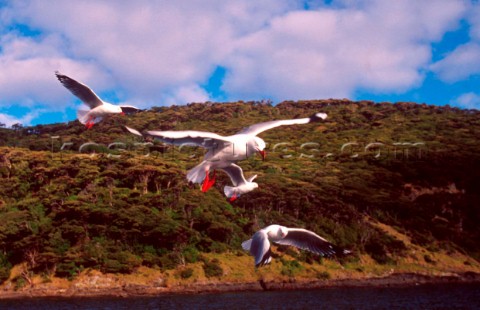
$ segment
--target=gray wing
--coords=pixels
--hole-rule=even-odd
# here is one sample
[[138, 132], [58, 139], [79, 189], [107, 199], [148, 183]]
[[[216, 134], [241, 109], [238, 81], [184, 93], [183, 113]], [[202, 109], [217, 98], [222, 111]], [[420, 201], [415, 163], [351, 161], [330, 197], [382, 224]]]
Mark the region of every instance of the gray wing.
[[260, 230], [256, 232], [252, 238], [250, 250], [251, 255], [253, 255], [255, 259], [255, 266], [257, 267], [262, 266], [266, 264], [270, 261], [271, 256], [270, 243], [266, 234], [266, 233]]
[[129, 114], [129, 113], [133, 113], [139, 111], [139, 109], [137, 107], [128, 105], [120, 105], [120, 107], [122, 110], [122, 112]]
[[213, 148], [223, 148], [224, 143], [232, 143], [224, 137], [214, 133], [197, 131], [147, 131], [147, 135], [148, 134], [166, 143], [177, 145], [194, 145], [210, 149]]
[[235, 187], [241, 185], [239, 184], [244, 184], [247, 182], [243, 174], [243, 171], [241, 167], [233, 163], [232, 162], [229, 166], [222, 168], [221, 169], [227, 173]]
[[103, 102], [88, 86], [73, 79], [56, 71], [55, 73], [57, 78], [62, 84], [65, 87], [73, 94], [78, 97], [81, 101], [87, 105], [92, 109], [99, 106], [103, 104]]
[[131, 128], [127, 126], [124, 127], [131, 133], [135, 135], [143, 137], [143, 136], [138, 130]]
[[308, 118], [284, 120], [271, 121], [255, 124], [245, 128], [240, 131], [239, 134], [244, 134], [255, 135], [255, 136], [264, 131], [280, 126], [286, 125], [305, 124], [316, 121], [323, 120], [328, 116], [324, 113], [317, 113]]
[[307, 250], [316, 254], [324, 256], [332, 256], [336, 254], [343, 254], [345, 253], [340, 253], [336, 247], [325, 239], [310, 231], [304, 229], [288, 228], [288, 232], [286, 237], [282, 239], [273, 242], [280, 244], [294, 246], [303, 250]]

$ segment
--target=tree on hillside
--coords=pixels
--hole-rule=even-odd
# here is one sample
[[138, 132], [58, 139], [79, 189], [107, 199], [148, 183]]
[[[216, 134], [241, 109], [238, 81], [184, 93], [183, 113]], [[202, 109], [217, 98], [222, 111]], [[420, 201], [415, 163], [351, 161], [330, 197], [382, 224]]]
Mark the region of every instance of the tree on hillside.
[[23, 127], [24, 126], [20, 123], [16, 123], [12, 125], [11, 128], [16, 131], [18, 131], [22, 129]]

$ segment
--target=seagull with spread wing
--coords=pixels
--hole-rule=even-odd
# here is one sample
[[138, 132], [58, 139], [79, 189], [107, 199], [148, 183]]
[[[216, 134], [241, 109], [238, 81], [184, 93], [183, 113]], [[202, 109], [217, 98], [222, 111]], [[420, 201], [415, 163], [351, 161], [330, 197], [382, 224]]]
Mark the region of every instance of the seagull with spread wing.
[[242, 243], [242, 248], [247, 251], [249, 251], [255, 260], [255, 267], [266, 265], [271, 261], [271, 242], [282, 245], [288, 245], [296, 247], [303, 250], [307, 250], [313, 253], [326, 257], [346, 255], [351, 253], [351, 251], [339, 248], [313, 232], [302, 228], [288, 228], [284, 226], [276, 225], [270, 225], [256, 232], [252, 238]]
[[234, 186], [224, 186], [224, 193], [226, 197], [230, 198], [231, 203], [232, 202], [242, 195], [254, 190], [256, 188], [258, 188], [258, 184], [252, 181], [258, 176], [256, 175], [252, 176], [246, 180], [243, 174], [243, 170], [237, 165], [232, 163], [228, 166], [221, 169], [225, 171], [230, 178]]
[[[258, 188], [258, 184], [252, 181], [257, 177], [257, 174], [247, 179], [245, 179], [242, 168], [234, 163], [229, 161], [221, 160], [223, 161], [209, 162], [200, 164], [190, 170], [187, 175], [187, 178], [190, 182], [202, 184], [201, 191], [206, 192], [215, 182], [216, 170], [222, 170], [228, 175], [233, 185], [234, 186], [224, 186], [224, 195], [229, 198], [231, 202], [235, 201], [240, 196], [254, 190], [254, 189]], [[207, 165], [209, 170], [213, 169], [213, 177], [210, 179], [208, 172], [205, 172], [205, 168]]]
[[[262, 159], [265, 159], [266, 155], [265, 149], [266, 145], [264, 140], [256, 136], [267, 130], [277, 127], [287, 125], [305, 124], [326, 119], [327, 114], [323, 113], [317, 113], [308, 118], [268, 121], [252, 125], [243, 129], [235, 135], [227, 136], [222, 136], [215, 133], [189, 130], [185, 131], [147, 131], [147, 134], [156, 138], [166, 143], [176, 145], [193, 145], [202, 147], [208, 150], [202, 162], [187, 173], [187, 178], [190, 182], [202, 184], [202, 191], [206, 192], [215, 182], [215, 170], [212, 178], [209, 177], [209, 170], [221, 169], [226, 170], [223, 168], [233, 169], [231, 165], [237, 161], [243, 160], [257, 153], [261, 155]], [[240, 184], [245, 184], [254, 183], [245, 181], [242, 173], [242, 178], [238, 177], [238, 172], [236, 172], [234, 177], [230, 174], [233, 184], [238, 187], [235, 183]], [[142, 136], [137, 130], [126, 127], [131, 133]], [[249, 188], [254, 185], [250, 184]]]
[[65, 87], [91, 109], [89, 110], [78, 109], [77, 113], [77, 117], [80, 122], [85, 125], [88, 130], [96, 123], [100, 122], [103, 118], [105, 116], [109, 114], [121, 114], [134, 112], [139, 110], [138, 108], [128, 105], [114, 105], [104, 101], [97, 96], [88, 86], [56, 71], [55, 74], [57, 78], [62, 84]]

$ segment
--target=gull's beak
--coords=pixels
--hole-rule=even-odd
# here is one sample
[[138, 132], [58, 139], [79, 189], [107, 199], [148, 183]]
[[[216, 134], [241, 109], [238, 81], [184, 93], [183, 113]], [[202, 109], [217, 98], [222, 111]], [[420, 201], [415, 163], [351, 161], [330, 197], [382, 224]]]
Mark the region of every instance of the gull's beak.
[[258, 151], [261, 156], [263, 161], [265, 160], [266, 156], [266, 151], [264, 150], [258, 150]]

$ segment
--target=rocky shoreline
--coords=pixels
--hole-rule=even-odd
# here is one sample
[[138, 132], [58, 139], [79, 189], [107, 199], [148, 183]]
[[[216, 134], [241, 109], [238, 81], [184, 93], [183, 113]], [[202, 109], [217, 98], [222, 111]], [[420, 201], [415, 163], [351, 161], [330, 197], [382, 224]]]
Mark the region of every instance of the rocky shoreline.
[[473, 272], [449, 274], [444, 276], [436, 276], [413, 273], [396, 273], [383, 277], [376, 277], [360, 279], [339, 279], [304, 281], [296, 281], [294, 278], [287, 281], [263, 281], [240, 283], [199, 283], [184, 285], [177, 285], [169, 287], [161, 286], [154, 286], [127, 284], [120, 287], [75, 287], [54, 289], [50, 288], [32, 287], [19, 290], [6, 290], [0, 291], [0, 299], [55, 297], [67, 298], [72, 297], [125, 297], [156, 296], [166, 294], [190, 294], [236, 292], [247, 291], [287, 290], [310, 289], [315, 289], [339, 287], [395, 287], [428, 284], [469, 283], [480, 283], [480, 274]]

